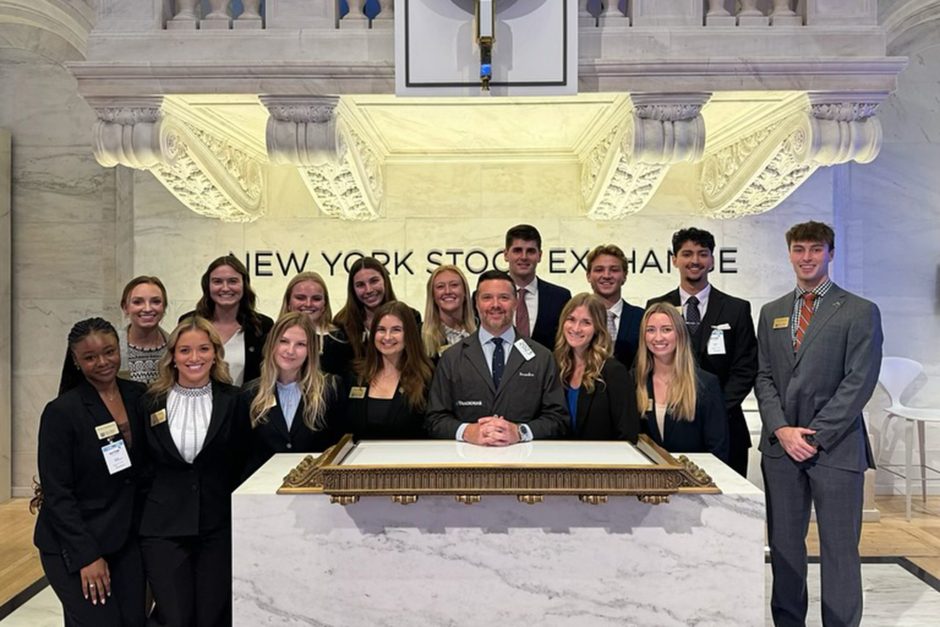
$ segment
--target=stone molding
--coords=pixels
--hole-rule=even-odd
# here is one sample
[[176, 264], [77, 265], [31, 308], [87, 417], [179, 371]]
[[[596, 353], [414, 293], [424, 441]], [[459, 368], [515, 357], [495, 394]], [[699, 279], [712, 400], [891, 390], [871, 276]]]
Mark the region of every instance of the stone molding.
[[0, 0], [0, 23], [7, 22], [20, 23], [53, 33], [73, 46], [83, 57], [86, 53], [89, 36], [95, 24], [95, 9], [85, 0]]
[[700, 110], [711, 94], [703, 93], [684, 94], [637, 94], [632, 97], [633, 108], [623, 122], [615, 125], [593, 145], [582, 161], [582, 195], [588, 208], [587, 216], [596, 220], [615, 220], [636, 213], [646, 206], [674, 163], [699, 161], [702, 157], [705, 143], [705, 124]]
[[260, 99], [270, 113], [266, 128], [266, 144], [269, 158], [272, 163], [305, 166], [320, 166], [329, 161], [336, 161], [338, 152], [336, 133], [336, 108], [339, 103], [339, 96], [300, 97], [262, 97]]
[[874, 116], [878, 101], [817, 101], [809, 103], [805, 110], [773, 122], [733, 144], [706, 156], [702, 164], [698, 188], [700, 209], [704, 215], [713, 218], [733, 218], [766, 212], [775, 207], [800, 186], [818, 167], [835, 165], [849, 162], [868, 163], [878, 155], [882, 141], [881, 124]]
[[264, 164], [249, 152], [204, 130], [195, 127], [162, 110], [162, 98], [141, 98], [124, 101], [88, 99], [98, 115], [94, 128], [94, 154], [99, 163], [106, 167], [121, 165], [150, 172], [189, 209], [204, 216], [231, 222], [254, 221], [266, 212], [264, 191], [266, 176]]

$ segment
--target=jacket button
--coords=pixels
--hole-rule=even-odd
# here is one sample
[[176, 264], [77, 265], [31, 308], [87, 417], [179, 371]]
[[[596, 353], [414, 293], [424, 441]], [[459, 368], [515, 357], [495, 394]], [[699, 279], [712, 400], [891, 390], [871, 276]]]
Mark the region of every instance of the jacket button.
[[287, 450], [288, 449], [292, 449], [292, 443], [288, 442], [286, 445]]

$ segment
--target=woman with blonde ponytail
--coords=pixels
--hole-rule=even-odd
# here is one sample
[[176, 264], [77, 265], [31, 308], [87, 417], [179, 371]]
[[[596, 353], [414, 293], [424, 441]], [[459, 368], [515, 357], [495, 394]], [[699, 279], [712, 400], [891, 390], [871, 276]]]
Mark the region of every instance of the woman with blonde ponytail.
[[729, 433], [728, 420], [722, 395], [717, 378], [697, 367], [691, 350], [688, 331], [684, 320], [676, 307], [666, 303], [656, 303], [647, 308], [642, 321], [636, 366], [631, 387], [635, 390], [636, 410], [640, 417], [643, 431], [669, 452], [710, 452], [724, 461], [728, 459]]

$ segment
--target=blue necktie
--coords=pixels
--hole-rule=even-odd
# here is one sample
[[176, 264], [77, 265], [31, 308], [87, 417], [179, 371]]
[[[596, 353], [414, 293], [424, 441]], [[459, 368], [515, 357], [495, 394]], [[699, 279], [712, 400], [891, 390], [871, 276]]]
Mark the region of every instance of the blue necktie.
[[494, 350], [492, 358], [492, 376], [494, 385], [498, 390], [505, 365], [505, 356], [503, 346], [504, 339], [495, 336], [492, 340], [494, 344]]

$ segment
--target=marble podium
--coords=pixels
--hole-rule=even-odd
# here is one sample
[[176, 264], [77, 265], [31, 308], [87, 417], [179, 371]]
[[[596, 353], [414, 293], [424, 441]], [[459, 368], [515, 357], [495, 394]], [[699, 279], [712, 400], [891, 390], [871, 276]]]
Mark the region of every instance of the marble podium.
[[[718, 494], [673, 494], [668, 503], [653, 506], [629, 496], [612, 496], [605, 504], [586, 504], [573, 495], [545, 497], [542, 503], [527, 505], [510, 495], [488, 495], [474, 505], [461, 504], [451, 496], [422, 496], [416, 503], [401, 506], [385, 496], [367, 496], [348, 506], [335, 505], [326, 494], [275, 494], [285, 477], [306, 455], [277, 455], [233, 494], [235, 625], [573, 625], [609, 625], [762, 624], [764, 619], [764, 514], [762, 493], [710, 455], [689, 455], [689, 459], [708, 473], [722, 492]], [[506, 455], [524, 455], [523, 449], [509, 450]]]

